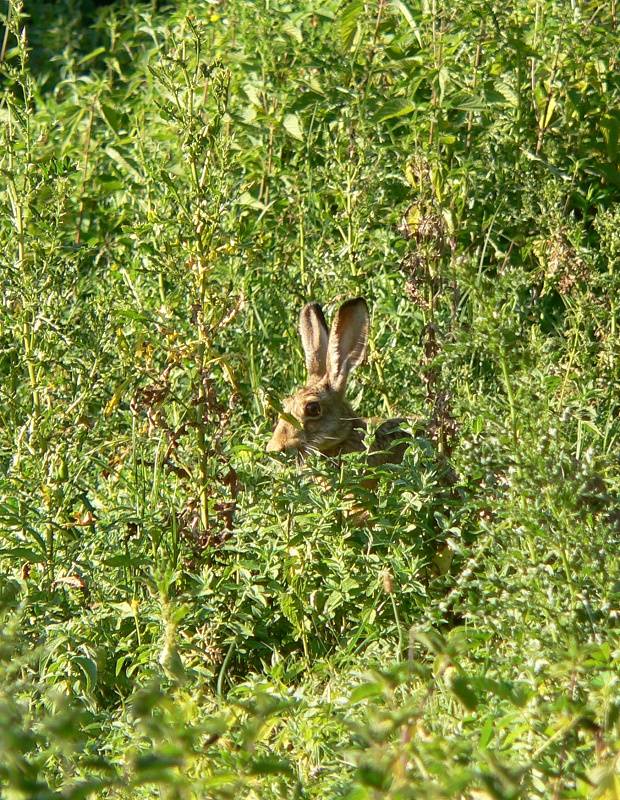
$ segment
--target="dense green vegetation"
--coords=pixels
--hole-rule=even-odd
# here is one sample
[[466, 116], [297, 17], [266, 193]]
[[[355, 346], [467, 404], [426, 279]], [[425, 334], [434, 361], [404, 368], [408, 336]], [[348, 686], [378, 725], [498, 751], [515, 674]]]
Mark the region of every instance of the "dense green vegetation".
[[[491, 798], [620, 798], [620, 542], [619, 395], [620, 223], [620, 38], [615, 1], [483, 0], [180, 2], [174, 6], [119, 3], [96, 10], [71, 1], [9, 2], [0, 54], [0, 798], [17, 798]], [[365, 460], [355, 453], [335, 464], [312, 458], [303, 466], [264, 451], [281, 399], [305, 377], [295, 321], [304, 302], [319, 299], [329, 312], [355, 294], [367, 297], [373, 317], [369, 360], [353, 377], [351, 399], [367, 415], [403, 414], [424, 423], [403, 464], [376, 468], [377, 490], [364, 489]], [[367, 524], [359, 527], [347, 510], [353, 502], [366, 510]]]

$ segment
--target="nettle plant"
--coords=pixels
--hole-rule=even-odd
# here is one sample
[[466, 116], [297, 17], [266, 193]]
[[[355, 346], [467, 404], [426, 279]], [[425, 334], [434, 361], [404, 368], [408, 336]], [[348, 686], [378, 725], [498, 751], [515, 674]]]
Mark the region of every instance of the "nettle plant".
[[[230, 73], [219, 61], [207, 62], [203, 55], [204, 29], [188, 17], [177, 41], [174, 33], [152, 61], [148, 111], [128, 112], [110, 76], [98, 82], [67, 82], [59, 88], [52, 106], [78, 136], [76, 148], [69, 139], [64, 157], [57, 156], [47, 116], [37, 110], [37, 88], [30, 73], [25, 18], [19, 3], [11, 4], [6, 37], [15, 47], [3, 65], [7, 83], [3, 98], [7, 222], [2, 234], [11, 239], [5, 302], [10, 305], [10, 331], [4, 358], [18, 427], [16, 467], [41, 486], [41, 507], [15, 510], [16, 518], [36, 513], [37, 529], [45, 519], [45, 536], [30, 534], [33, 561], [43, 560], [52, 581], [58, 548], [72, 550], [61, 531], [68, 524], [94, 526], [92, 500], [78, 501], [80, 481], [79, 451], [86, 440], [110, 465], [96, 477], [131, 475], [129, 482], [148, 480], [154, 505], [129, 516], [125, 523], [139, 532], [146, 517], [169, 528], [170, 552], [178, 555], [178, 536], [184, 532], [199, 550], [229, 527], [238, 484], [222, 445], [237, 396], [234, 365], [225, 351], [223, 336], [242, 306], [242, 295], [231, 287], [230, 271], [236, 263], [234, 202], [238, 188], [233, 162], [231, 118], [227, 111]], [[162, 488], [164, 475], [182, 491], [182, 507], [171, 511]], [[75, 337], [84, 337], [92, 362], [76, 358]], [[87, 277], [99, 273], [109, 292], [93, 292]], [[141, 138], [146, 120], [159, 128], [156, 139]], [[78, 378], [69, 392], [59, 379], [71, 371]], [[106, 443], [100, 431], [111, 425], [119, 436]], [[136, 459], [154, 465], [150, 475], [135, 469]], [[106, 418], [94, 420], [93, 409], [103, 399]], [[97, 191], [111, 192], [101, 214]], [[124, 438], [128, 422], [135, 429], [130, 443]], [[75, 102], [90, 108], [89, 113], [75, 113]], [[57, 403], [63, 399], [67, 411], [58, 418]], [[132, 83], [127, 94], [134, 98], [138, 86]], [[72, 158], [78, 163], [77, 173], [68, 169]], [[144, 186], [150, 187], [143, 201], [139, 193]], [[152, 544], [156, 550], [162, 537], [159, 533]]]
[[[187, 498], [177, 522], [200, 545], [230, 525], [236, 493], [236, 476], [223, 450], [237, 396], [235, 367], [225, 349], [225, 333], [242, 307], [243, 297], [232, 288], [231, 275], [237, 260], [234, 227], [234, 203], [238, 188], [234, 168], [233, 134], [227, 109], [230, 74], [220, 62], [205, 63], [201, 25], [188, 17], [189, 34], [176, 41], [173, 35], [157, 64], [151, 64], [153, 111], [165, 125], [159, 142], [141, 142], [147, 180], [160, 189], [147, 211], [138, 207], [137, 247], [150, 278], [145, 287], [148, 308], [147, 327], [136, 331], [147, 351], [146, 382], [136, 388], [131, 407], [138, 418], [147, 419], [149, 433], [162, 441], [161, 468], [178, 482]], [[138, 275], [142, 266], [137, 262], [134, 267]]]
[[[30, 0], [30, 20], [13, 1], [1, 49], [0, 271], [0, 783], [9, 796], [222, 797], [238, 794], [365, 798], [446, 797], [611, 797], [617, 782], [618, 710], [617, 586], [618, 494], [617, 334], [618, 322], [617, 20], [614, 4], [374, 3], [183, 3], [156, 14], [144, 4], [112, 4], [87, 16], [74, 0], [44, 5]], [[401, 463], [369, 464], [364, 452], [342, 453], [335, 463], [309, 453], [304, 466], [265, 454], [271, 423], [268, 398], [282, 398], [301, 375], [302, 358], [291, 317], [313, 296], [337, 305], [363, 292], [374, 309], [367, 366], [351, 373], [351, 405], [361, 414], [428, 416], [427, 435], [415, 435]], [[432, 561], [445, 542], [457, 557], [443, 569]], [[365, 525], [357, 525], [351, 508], [364, 510]]]

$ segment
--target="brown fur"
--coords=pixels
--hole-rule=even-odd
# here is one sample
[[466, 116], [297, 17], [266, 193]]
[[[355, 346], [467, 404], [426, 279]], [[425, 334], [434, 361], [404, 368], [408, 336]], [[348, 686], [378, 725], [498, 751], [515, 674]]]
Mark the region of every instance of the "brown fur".
[[[283, 402], [283, 411], [266, 449], [271, 452], [294, 451], [303, 456], [310, 452], [317, 452], [327, 456], [334, 456], [344, 453], [364, 450], [364, 439], [369, 421], [359, 417], [344, 397], [349, 371], [365, 359], [369, 322], [368, 308], [363, 297], [345, 302], [339, 309], [329, 332], [320, 306], [314, 302], [305, 306], [300, 315], [300, 331], [308, 374], [308, 383]], [[401, 461], [407, 445], [404, 440], [407, 436], [400, 427], [402, 419], [384, 421], [376, 430], [369, 461], [375, 464]]]

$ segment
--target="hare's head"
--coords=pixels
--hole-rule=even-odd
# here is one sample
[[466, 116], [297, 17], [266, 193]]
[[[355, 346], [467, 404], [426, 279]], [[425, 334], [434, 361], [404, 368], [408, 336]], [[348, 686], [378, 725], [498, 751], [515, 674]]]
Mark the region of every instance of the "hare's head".
[[[299, 327], [308, 375], [306, 385], [283, 402], [283, 412], [267, 447], [268, 451], [279, 452], [287, 450], [303, 453], [317, 451], [327, 455], [334, 455], [344, 450], [355, 449], [355, 433], [363, 424], [344, 398], [349, 372], [365, 359], [369, 325], [368, 307], [363, 297], [346, 301], [339, 309], [329, 331], [319, 303], [309, 303], [301, 310]], [[357, 444], [362, 440], [357, 436]]]

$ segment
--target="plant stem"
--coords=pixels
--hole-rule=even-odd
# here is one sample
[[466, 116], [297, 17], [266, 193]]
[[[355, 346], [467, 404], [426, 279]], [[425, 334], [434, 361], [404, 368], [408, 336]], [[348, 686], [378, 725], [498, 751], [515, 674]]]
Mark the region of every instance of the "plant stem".
[[516, 409], [513, 391], [510, 379], [506, 356], [503, 350], [500, 356], [500, 363], [507, 395], [509, 403], [511, 424], [513, 441], [516, 443], [518, 439], [517, 424]]
[[84, 194], [89, 161], [89, 155], [93, 122], [94, 114], [94, 110], [91, 105], [89, 116], [84, 147], [83, 162], [82, 176], [80, 192], [79, 206], [76, 236], [76, 244], [79, 245], [81, 241], [81, 232], [84, 210]]
[[393, 592], [390, 593], [390, 598], [393, 610], [396, 625], [398, 633], [398, 638], [397, 661], [401, 661], [403, 653], [403, 648], [404, 640], [402, 628], [398, 611]]

